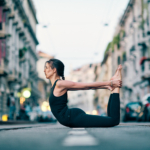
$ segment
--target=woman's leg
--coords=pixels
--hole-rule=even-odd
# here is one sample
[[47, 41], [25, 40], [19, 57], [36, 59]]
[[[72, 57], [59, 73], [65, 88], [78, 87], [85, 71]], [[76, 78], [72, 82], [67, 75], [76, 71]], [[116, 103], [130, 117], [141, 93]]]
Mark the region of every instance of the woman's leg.
[[[110, 105], [112, 98], [112, 94], [117, 92], [118, 93], [119, 93], [118, 89], [115, 89], [112, 91], [111, 92], [108, 103], [107, 110], [107, 115], [110, 116]], [[115, 80], [116, 77], [118, 77], [119, 73], [118, 71], [122, 71], [120, 70], [121, 68], [121, 66], [119, 65], [115, 73], [115, 75], [109, 80]], [[116, 90], [117, 90], [117, 91], [116, 92]]]
[[[110, 109], [110, 116], [104, 116], [92, 115], [84, 113], [79, 114], [79, 113], [73, 110], [72, 109], [71, 115], [72, 113], [70, 120], [71, 118], [70, 123], [70, 127], [78, 128], [79, 127], [112, 127], [118, 125], [120, 121], [120, 102], [119, 93], [113, 93], [111, 97], [112, 99], [111, 98]], [[77, 114], [79, 115], [76, 115]]]
[[107, 116], [110, 116], [110, 105], [112, 98], [112, 94], [114, 93], [111, 93], [109, 99], [107, 109]]
[[[122, 65], [119, 65], [119, 66], [116, 71], [115, 75], [110, 79], [112, 80], [122, 80], [121, 69], [122, 71]], [[116, 88], [111, 92], [114, 93], [119, 93], [120, 92], [120, 88]]]
[[[120, 121], [120, 99], [119, 94], [120, 90], [119, 88], [115, 88], [113, 92], [110, 96], [108, 107], [108, 116], [105, 116], [91, 115], [83, 113], [78, 113], [80, 114], [76, 115], [77, 112], [76, 111], [72, 111], [70, 126], [71, 127], [103, 127], [112, 127], [118, 125]], [[121, 79], [121, 69], [123, 68], [119, 67], [121, 68], [117, 70], [116, 78], [119, 79]]]

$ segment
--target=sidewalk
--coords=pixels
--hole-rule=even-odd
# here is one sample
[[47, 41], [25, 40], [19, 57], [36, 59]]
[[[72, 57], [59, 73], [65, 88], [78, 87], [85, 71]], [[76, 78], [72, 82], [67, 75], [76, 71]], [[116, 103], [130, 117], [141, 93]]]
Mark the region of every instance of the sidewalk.
[[50, 122], [45, 123], [41, 123], [33, 121], [10, 121], [4, 122], [0, 121], [0, 131], [5, 130], [15, 130], [19, 129], [30, 128], [39, 127], [45, 125], [43, 126], [56, 125], [56, 123]]
[[0, 121], [0, 125], [10, 125], [14, 124], [12, 125], [17, 124], [34, 124], [39, 122], [36, 121], [31, 121], [17, 120], [13, 120], [15, 121], [11, 120], [13, 121], [9, 120], [7, 121]]

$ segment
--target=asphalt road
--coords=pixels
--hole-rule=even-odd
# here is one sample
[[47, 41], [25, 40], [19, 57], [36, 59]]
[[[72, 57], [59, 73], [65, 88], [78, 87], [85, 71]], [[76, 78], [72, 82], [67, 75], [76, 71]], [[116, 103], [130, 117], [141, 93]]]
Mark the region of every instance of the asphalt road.
[[59, 123], [55, 124], [44, 124], [16, 125], [0, 125], [0, 150], [57, 150], [84, 150], [139, 150], [150, 150], [150, 123], [137, 123], [131, 122], [133, 123], [122, 123], [118, 126], [109, 128], [70, 128], [60, 125]]

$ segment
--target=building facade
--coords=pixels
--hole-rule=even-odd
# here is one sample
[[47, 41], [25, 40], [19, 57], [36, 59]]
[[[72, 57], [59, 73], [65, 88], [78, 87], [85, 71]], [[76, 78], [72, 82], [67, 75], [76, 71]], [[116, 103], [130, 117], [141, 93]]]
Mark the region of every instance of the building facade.
[[[112, 61], [111, 55], [108, 51], [107, 53], [107, 49], [106, 49], [103, 60], [101, 63], [98, 63], [96, 68], [95, 69], [96, 78], [95, 79], [96, 82], [100, 82], [109, 81], [111, 79], [112, 75], [112, 63], [111, 65]], [[107, 89], [97, 89], [95, 93], [95, 99], [94, 97], [95, 102], [95, 106], [96, 104], [98, 109], [100, 106], [101, 110], [100, 115], [103, 113], [107, 114], [107, 107], [109, 98], [111, 91]]]
[[38, 22], [36, 16], [36, 12], [32, 0], [1, 0], [0, 3], [0, 119], [3, 114], [8, 114], [8, 109], [6, 105], [8, 95], [11, 93], [14, 93], [16, 102], [16, 115], [19, 111], [20, 103], [18, 93], [19, 92], [20, 94], [22, 90], [27, 87], [31, 89], [31, 95], [28, 99], [32, 105], [36, 105], [37, 101], [40, 97], [40, 93], [37, 87], [38, 83], [38, 74], [36, 68], [36, 63], [38, 59], [38, 56], [36, 52], [36, 46], [38, 43], [36, 36], [36, 25]]
[[[69, 101], [68, 106], [71, 107], [77, 107], [82, 109], [86, 112], [92, 114], [93, 110], [95, 110], [96, 109], [94, 105], [94, 96], [95, 90], [91, 90], [93, 89], [89, 90], [80, 90], [72, 91], [68, 91], [68, 97]], [[84, 65], [79, 68], [75, 69], [70, 72], [69, 76], [66, 77], [66, 80], [69, 80], [74, 82], [78, 82], [87, 83], [94, 82], [95, 80], [95, 73], [94, 75], [95, 64], [87, 64], [85, 65]]]
[[150, 56], [150, 1], [148, 0], [130, 0], [123, 15], [120, 20], [118, 25], [117, 25], [115, 33], [109, 50], [111, 51], [112, 55], [112, 73], [114, 73], [118, 65], [121, 63], [123, 67], [122, 71], [122, 75], [123, 85], [121, 89], [121, 107], [123, 111], [124, 109], [126, 104], [131, 101], [141, 101], [144, 95], [145, 95], [150, 92], [150, 64], [149, 60]]

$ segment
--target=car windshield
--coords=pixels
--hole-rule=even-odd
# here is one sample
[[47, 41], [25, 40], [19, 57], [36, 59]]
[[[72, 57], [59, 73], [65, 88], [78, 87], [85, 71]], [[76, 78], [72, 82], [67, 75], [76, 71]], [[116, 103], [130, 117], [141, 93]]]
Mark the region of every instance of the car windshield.
[[137, 108], [141, 105], [137, 103], [132, 103], [127, 106], [134, 110], [137, 109], [139, 109]]

